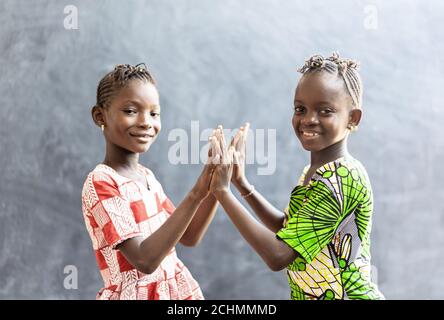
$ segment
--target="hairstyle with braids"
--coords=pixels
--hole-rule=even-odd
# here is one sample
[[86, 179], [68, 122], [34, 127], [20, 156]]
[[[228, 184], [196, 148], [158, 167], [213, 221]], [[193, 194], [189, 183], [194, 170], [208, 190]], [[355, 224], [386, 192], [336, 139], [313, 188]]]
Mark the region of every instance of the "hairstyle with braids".
[[149, 71], [144, 63], [140, 63], [134, 66], [127, 64], [120, 64], [115, 66], [114, 70], [105, 75], [100, 81], [97, 90], [97, 95], [96, 106], [107, 107], [113, 97], [120, 89], [124, 87], [132, 80], [136, 79], [148, 82], [156, 86], [156, 81]]
[[304, 66], [298, 70], [300, 73], [305, 74], [316, 71], [325, 71], [331, 74], [336, 74], [342, 77], [348, 92], [353, 101], [353, 106], [359, 109], [362, 107], [362, 102], [363, 88], [361, 78], [358, 71], [359, 67], [359, 63], [350, 59], [341, 59], [338, 52], [333, 52], [332, 56], [325, 58], [320, 55], [313, 55], [307, 60], [305, 62]]

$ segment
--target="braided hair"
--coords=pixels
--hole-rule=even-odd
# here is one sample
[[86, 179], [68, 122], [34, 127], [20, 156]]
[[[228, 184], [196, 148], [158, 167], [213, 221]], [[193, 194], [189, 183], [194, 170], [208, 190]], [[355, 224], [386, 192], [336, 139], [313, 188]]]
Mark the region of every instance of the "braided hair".
[[358, 72], [359, 67], [359, 63], [350, 59], [341, 59], [338, 52], [333, 52], [332, 56], [325, 58], [320, 55], [312, 55], [298, 71], [303, 74], [314, 72], [325, 71], [331, 74], [336, 74], [343, 79], [348, 92], [352, 99], [354, 107], [360, 109], [362, 106], [362, 102], [363, 88], [361, 78]]
[[156, 81], [149, 71], [144, 63], [140, 63], [134, 66], [127, 64], [120, 64], [115, 66], [114, 70], [105, 75], [100, 81], [97, 90], [97, 95], [96, 106], [107, 107], [113, 97], [120, 89], [124, 87], [132, 80], [136, 79], [150, 83], [156, 86]]

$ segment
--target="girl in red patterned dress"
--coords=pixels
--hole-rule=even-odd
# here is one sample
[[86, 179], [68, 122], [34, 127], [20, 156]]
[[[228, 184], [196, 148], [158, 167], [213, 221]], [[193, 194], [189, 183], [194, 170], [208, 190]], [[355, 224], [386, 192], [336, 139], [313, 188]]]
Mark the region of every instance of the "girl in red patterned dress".
[[203, 299], [201, 289], [188, 270], [176, 255], [175, 245], [179, 242], [187, 246], [195, 246], [204, 235], [216, 211], [217, 203], [215, 197], [208, 192], [212, 169], [211, 158], [205, 166], [196, 183], [176, 209], [165, 194], [161, 185], [150, 170], [139, 164], [139, 154], [147, 151], [155, 140], [161, 128], [159, 96], [154, 79], [143, 63], [135, 66], [127, 65], [118, 65], [101, 80], [97, 89], [97, 103], [91, 110], [94, 123], [102, 129], [106, 142], [106, 153], [104, 161], [89, 173], [84, 184], [82, 195], [82, 208], [86, 227], [90, 236], [98, 265], [105, 285], [97, 294], [97, 299]]

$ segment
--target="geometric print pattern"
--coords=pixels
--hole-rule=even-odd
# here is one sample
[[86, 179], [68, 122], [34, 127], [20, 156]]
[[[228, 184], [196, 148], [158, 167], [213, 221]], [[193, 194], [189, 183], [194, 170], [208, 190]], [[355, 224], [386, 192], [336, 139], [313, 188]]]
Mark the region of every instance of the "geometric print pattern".
[[371, 187], [366, 170], [358, 160], [349, 156], [340, 158], [324, 165], [317, 169], [307, 186], [303, 185], [308, 166], [304, 170], [297, 186], [293, 189], [288, 206], [285, 211], [286, 215], [283, 228], [276, 233], [277, 237], [285, 242], [298, 253], [298, 257], [286, 268], [291, 291], [291, 298], [296, 300], [315, 299], [385, 299], [382, 294], [371, 280], [370, 273], [370, 245], [371, 217], [373, 209], [373, 199]]
[[100, 163], [87, 177], [82, 190], [82, 208], [85, 225], [91, 240], [97, 263], [105, 285], [97, 294], [96, 299], [108, 300], [112, 299], [127, 300], [141, 299], [146, 300], [170, 300], [174, 299], [185, 300], [202, 300], [203, 296], [199, 285], [178, 257], [174, 248], [169, 253], [154, 272], [150, 274], [144, 274], [133, 267], [116, 247], [125, 240], [137, 236], [148, 237], [164, 223], [174, 211], [175, 207], [165, 194], [161, 185], [150, 170], [139, 164], [139, 170], [145, 175], [150, 186], [149, 190], [143, 185], [137, 181], [121, 176], [112, 168]]

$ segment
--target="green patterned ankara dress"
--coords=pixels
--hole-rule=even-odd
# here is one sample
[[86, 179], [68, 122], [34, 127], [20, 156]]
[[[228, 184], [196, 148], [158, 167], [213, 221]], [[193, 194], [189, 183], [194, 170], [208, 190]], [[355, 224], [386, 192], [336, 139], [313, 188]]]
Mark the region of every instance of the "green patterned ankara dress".
[[289, 205], [286, 210], [287, 218], [282, 229], [277, 232], [277, 237], [284, 241], [300, 255], [287, 267], [288, 279], [291, 289], [291, 298], [296, 300], [315, 299], [385, 299], [382, 294], [371, 280], [370, 271], [370, 238], [372, 211], [373, 206], [371, 185], [365, 169], [360, 162], [351, 157], [343, 157], [319, 167], [307, 186], [302, 185], [308, 168], [306, 167], [298, 185], [292, 191]]

